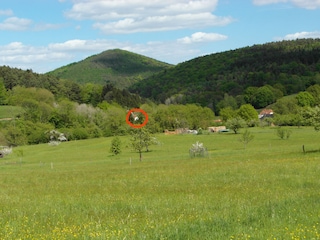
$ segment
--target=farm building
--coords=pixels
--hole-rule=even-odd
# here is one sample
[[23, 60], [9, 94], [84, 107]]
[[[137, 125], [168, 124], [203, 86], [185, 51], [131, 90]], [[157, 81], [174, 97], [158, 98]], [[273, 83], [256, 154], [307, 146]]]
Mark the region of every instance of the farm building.
[[273, 117], [274, 112], [273, 111], [272, 109], [263, 109], [259, 114], [259, 119], [261, 120], [267, 117]]

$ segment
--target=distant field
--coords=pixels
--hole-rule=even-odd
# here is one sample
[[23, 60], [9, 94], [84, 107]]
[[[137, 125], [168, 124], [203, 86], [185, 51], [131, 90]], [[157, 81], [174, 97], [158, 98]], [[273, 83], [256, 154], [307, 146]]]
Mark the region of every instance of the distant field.
[[[161, 144], [151, 147], [152, 152], [143, 153], [143, 161], [139, 162], [137, 153], [132, 152], [129, 147], [129, 136], [121, 138], [123, 145], [123, 152], [118, 156], [111, 156], [109, 152], [111, 138], [66, 142], [54, 147], [47, 144], [21, 147], [14, 149], [14, 153], [0, 160], [0, 239], [175, 239], [320, 239], [320, 152], [319, 133], [310, 128], [291, 128], [292, 134], [288, 140], [281, 140], [275, 133], [274, 128], [255, 128], [250, 130], [256, 138], [245, 147], [239, 140], [240, 134], [227, 133], [204, 135], [156, 135]], [[189, 158], [189, 147], [197, 141], [203, 142], [211, 155], [207, 158]], [[307, 153], [302, 152], [303, 144]]]
[[16, 116], [17, 114], [21, 113], [22, 109], [21, 107], [13, 106], [0, 106], [0, 119], [8, 118], [12, 118]]

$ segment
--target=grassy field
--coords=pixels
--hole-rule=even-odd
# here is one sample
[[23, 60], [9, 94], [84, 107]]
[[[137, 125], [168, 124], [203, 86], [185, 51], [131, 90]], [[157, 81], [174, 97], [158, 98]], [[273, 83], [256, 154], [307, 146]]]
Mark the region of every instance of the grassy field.
[[[288, 140], [281, 140], [272, 128], [255, 128], [250, 130], [255, 137], [245, 148], [239, 140], [240, 135], [230, 133], [203, 135], [178, 135], [172, 136], [156, 135], [161, 145], [151, 146], [151, 152], [143, 153], [143, 161], [139, 162], [139, 155], [129, 149], [129, 137], [121, 137], [123, 152], [118, 156], [110, 156], [109, 149], [112, 138], [105, 138], [62, 143], [58, 146], [41, 145], [27, 146], [14, 149], [14, 153], [0, 160], [0, 239], [175, 239], [320, 239], [320, 161], [319, 142], [320, 134], [311, 128], [291, 128], [292, 134]], [[208, 158], [189, 158], [189, 147], [197, 141], [204, 143], [210, 153]], [[303, 153], [302, 144], [307, 152]]]

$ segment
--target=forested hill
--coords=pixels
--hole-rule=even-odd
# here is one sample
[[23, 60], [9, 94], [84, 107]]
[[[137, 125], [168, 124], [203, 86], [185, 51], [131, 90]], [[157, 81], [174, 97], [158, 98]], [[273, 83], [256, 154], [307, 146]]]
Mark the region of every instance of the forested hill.
[[169, 100], [176, 101], [178, 96], [178, 100], [188, 103], [196, 103], [214, 108], [219, 101], [222, 100], [226, 93], [231, 96], [236, 96], [241, 99], [248, 87], [260, 87], [265, 85], [269, 85], [278, 90], [282, 91], [283, 95], [287, 95], [303, 91], [309, 86], [320, 82], [320, 39], [303, 39], [299, 40], [276, 42], [253, 46], [209, 55], [193, 59], [161, 72], [133, 85], [130, 90], [144, 97], [151, 98], [158, 101], [164, 102]]
[[64, 66], [48, 73], [49, 74], [60, 78], [72, 80], [78, 83], [94, 83], [103, 85], [107, 82], [120, 89], [126, 88], [134, 83], [139, 81], [144, 78], [148, 77], [163, 70], [171, 67], [172, 65], [144, 56], [124, 50], [115, 49], [113, 50], [108, 50], [96, 55], [87, 58], [81, 61]]

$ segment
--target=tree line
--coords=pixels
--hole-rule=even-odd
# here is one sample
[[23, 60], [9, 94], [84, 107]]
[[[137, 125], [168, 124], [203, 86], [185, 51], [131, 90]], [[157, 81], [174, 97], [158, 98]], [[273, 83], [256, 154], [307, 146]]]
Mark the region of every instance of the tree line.
[[[208, 108], [201, 107], [194, 104], [182, 105], [159, 105], [145, 99], [143, 103], [141, 98], [126, 91], [117, 89], [108, 84], [100, 88], [94, 85], [86, 84], [79, 89], [79, 93], [80, 101], [73, 101], [74, 98], [70, 98], [53, 93], [46, 88], [28, 87], [17, 85], [10, 89], [6, 89], [3, 80], [0, 80], [0, 97], [1, 105], [6, 105], [10, 108], [20, 108], [19, 113], [14, 115], [8, 114], [12, 119], [7, 121], [0, 121], [0, 141], [5, 142], [10, 145], [36, 144], [41, 143], [48, 142], [48, 132], [54, 129], [65, 134], [68, 140], [94, 138], [128, 134], [132, 128], [126, 123], [126, 115], [128, 110], [133, 107], [139, 107], [143, 109], [148, 113], [149, 119], [147, 126], [148, 131], [152, 133], [161, 132], [165, 129], [174, 129], [179, 127], [198, 128], [204, 128], [211, 124], [214, 118], [213, 112]], [[93, 103], [84, 99], [96, 100]]]

